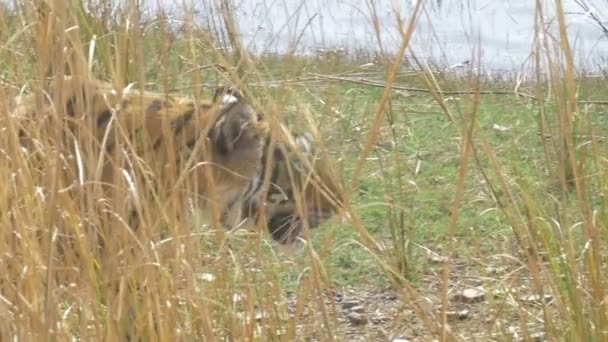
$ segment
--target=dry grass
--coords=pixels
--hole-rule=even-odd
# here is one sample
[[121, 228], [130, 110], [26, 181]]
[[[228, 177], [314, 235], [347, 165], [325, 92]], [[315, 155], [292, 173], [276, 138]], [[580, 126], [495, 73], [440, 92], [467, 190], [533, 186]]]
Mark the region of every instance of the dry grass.
[[[16, 1], [16, 10], [0, 9], [0, 175], [5, 181], [0, 193], [0, 277], [0, 340], [121, 340], [128, 335], [134, 339], [171, 341], [212, 340], [344, 340], [351, 333], [334, 292], [368, 278], [390, 285], [396, 299], [390, 303], [391, 317], [378, 331], [355, 330], [360, 338], [386, 340], [416, 331], [420, 340], [531, 340], [541, 332], [546, 340], [603, 341], [608, 333], [604, 231], [607, 224], [605, 123], [594, 115], [601, 107], [581, 103], [584, 93], [593, 91], [575, 67], [563, 11], [557, 0], [558, 38], [545, 33], [547, 13], [537, 0], [534, 56], [536, 80], [524, 88], [526, 96], [507, 98], [489, 94], [488, 83], [471, 65], [465, 78], [452, 79], [419, 62], [404, 73], [401, 63], [424, 2], [417, 2], [406, 22], [397, 21], [402, 39], [396, 56], [383, 56], [373, 71], [361, 71], [362, 64], [329, 55], [322, 61], [289, 55], [263, 58], [249, 56], [241, 46], [233, 15], [225, 2], [207, 6], [217, 14], [205, 29], [197, 25], [192, 13], [179, 25], [170, 25], [162, 12], [146, 18], [132, 0], [125, 3], [122, 11], [110, 13], [111, 1], [85, 5], [61, 1], [36, 2]], [[35, 137], [34, 154], [21, 148], [18, 133], [23, 124], [8, 109], [13, 97], [42, 89], [51, 78], [90, 73], [121, 87], [133, 82], [160, 93], [178, 93], [197, 98], [209, 98], [209, 89], [222, 82], [238, 85], [272, 120], [315, 131], [318, 141], [337, 157], [335, 163], [349, 181], [342, 216], [346, 223], [333, 222], [320, 229], [301, 255], [291, 258], [275, 251], [265, 235], [200, 228], [210, 219], [190, 213], [187, 192], [168, 197], [142, 193], [140, 203], [145, 223], [137, 232], [130, 229], [125, 208], [107, 206], [95, 181], [83, 186], [78, 197], [63, 190], [62, 156], [56, 148], [66, 127], [60, 119], [28, 124], [28, 135]], [[471, 286], [483, 286], [488, 292], [482, 304], [462, 304], [454, 293]], [[469, 320], [454, 320], [453, 310], [464, 307], [475, 312]], [[492, 124], [512, 117], [505, 134], [497, 136]], [[98, 161], [84, 156], [86, 169], [95, 169]], [[432, 250], [442, 255], [432, 262], [423, 254]], [[428, 92], [415, 97], [406, 93], [408, 87]], [[142, 176], [149, 177], [145, 160], [139, 164]], [[123, 190], [130, 185], [124, 179], [115, 186]], [[466, 229], [486, 226], [487, 233]], [[378, 31], [379, 23], [372, 11], [372, 21]]]

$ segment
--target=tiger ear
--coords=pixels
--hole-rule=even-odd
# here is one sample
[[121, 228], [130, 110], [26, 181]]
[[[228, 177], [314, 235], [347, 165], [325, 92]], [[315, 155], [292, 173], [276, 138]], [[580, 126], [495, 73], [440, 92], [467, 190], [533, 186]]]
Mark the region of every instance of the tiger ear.
[[224, 105], [228, 105], [242, 101], [242, 96], [239, 91], [232, 87], [220, 86], [216, 88], [213, 98], [213, 102], [216, 103], [220, 102]]
[[236, 150], [246, 153], [254, 151], [259, 145], [259, 139], [268, 133], [268, 123], [260, 119], [260, 115], [245, 101], [239, 98], [236, 102], [231, 105], [222, 108], [219, 118], [215, 125], [209, 133], [209, 137], [218, 153], [225, 156]]

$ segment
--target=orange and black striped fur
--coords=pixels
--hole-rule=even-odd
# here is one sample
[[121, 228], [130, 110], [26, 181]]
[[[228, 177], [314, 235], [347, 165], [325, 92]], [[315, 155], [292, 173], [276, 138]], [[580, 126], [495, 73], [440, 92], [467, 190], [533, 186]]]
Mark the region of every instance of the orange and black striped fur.
[[[317, 151], [311, 135], [292, 136], [284, 127], [272, 131], [268, 122], [237, 91], [219, 87], [211, 102], [199, 103], [191, 99], [139, 91], [129, 87], [117, 91], [111, 84], [93, 79], [73, 77], [51, 83], [42, 93], [19, 97], [12, 106], [11, 115], [19, 119], [24, 143], [32, 153], [40, 152], [43, 159], [49, 149], [37, 149], [36, 137], [26, 133], [54, 127], [63, 128], [53, 143], [64, 162], [61, 189], [90, 192], [101, 187], [100, 196], [107, 197], [110, 211], [130, 208], [122, 214], [154, 220], [153, 213], [143, 212], [139, 201], [145, 190], [150, 190], [171, 204], [176, 192], [193, 199], [211, 217], [217, 219], [226, 227], [235, 227], [246, 221], [267, 227], [273, 239], [283, 244], [291, 244], [297, 240], [305, 226], [315, 228], [336, 212], [340, 202], [338, 184], [324, 156]], [[186, 210], [184, 206], [177, 205], [175, 210]]]

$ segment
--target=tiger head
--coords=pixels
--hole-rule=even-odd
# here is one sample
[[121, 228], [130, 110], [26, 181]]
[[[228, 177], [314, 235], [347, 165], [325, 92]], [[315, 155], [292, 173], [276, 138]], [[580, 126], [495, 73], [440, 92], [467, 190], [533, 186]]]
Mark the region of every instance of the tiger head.
[[222, 166], [216, 169], [215, 179], [221, 181], [226, 180], [226, 184], [233, 185], [238, 182], [239, 193], [227, 194], [225, 189], [218, 189], [226, 199], [229, 210], [243, 199], [243, 190], [247, 188], [252, 179], [256, 179], [262, 168], [260, 161], [263, 154], [265, 139], [269, 132], [269, 125], [264, 119], [262, 114], [254, 109], [235, 89], [220, 87], [216, 91], [213, 101], [219, 108], [219, 115], [207, 135], [207, 146], [212, 152], [214, 162]]
[[253, 219], [256, 226], [261, 224], [266, 226], [273, 240], [282, 245], [293, 245], [298, 243], [305, 229], [314, 229], [338, 212], [343, 200], [342, 195], [342, 190], [325, 154], [320, 152], [316, 147], [312, 134], [307, 133], [293, 137], [289, 132], [284, 132], [285, 139], [275, 139], [274, 143], [267, 141], [264, 158], [269, 162], [270, 168], [264, 168], [263, 176], [267, 173], [268, 184], [257, 196], [253, 196], [244, 203], [243, 213]]

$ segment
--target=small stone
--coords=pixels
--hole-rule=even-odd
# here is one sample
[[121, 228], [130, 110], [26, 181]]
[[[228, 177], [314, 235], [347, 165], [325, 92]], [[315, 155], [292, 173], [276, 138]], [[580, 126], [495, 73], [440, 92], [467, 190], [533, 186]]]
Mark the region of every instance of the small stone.
[[392, 294], [388, 294], [384, 296], [384, 299], [392, 301], [397, 300], [399, 298], [397, 294], [391, 293]]
[[457, 311], [448, 311], [447, 314], [448, 318], [462, 320], [469, 318], [469, 314], [470, 314], [469, 310], [465, 309]]
[[352, 307], [350, 310], [353, 312], [361, 313], [365, 313], [365, 307], [361, 305], [359, 305]]
[[476, 287], [474, 288], [470, 288], [464, 289], [461, 293], [456, 295], [455, 298], [458, 301], [465, 303], [476, 303], [481, 302], [485, 300], [486, 292], [484, 288], [480, 287]]
[[344, 310], [348, 310], [352, 308], [360, 305], [359, 301], [351, 300], [349, 301], [345, 301], [342, 303], [342, 307]]
[[410, 340], [402, 338], [396, 338], [391, 341], [393, 342], [410, 342]]
[[357, 325], [363, 325], [367, 323], [368, 321], [367, 317], [363, 314], [362, 314], [355, 312], [350, 312], [347, 316], [347, 317], [352, 324]]

